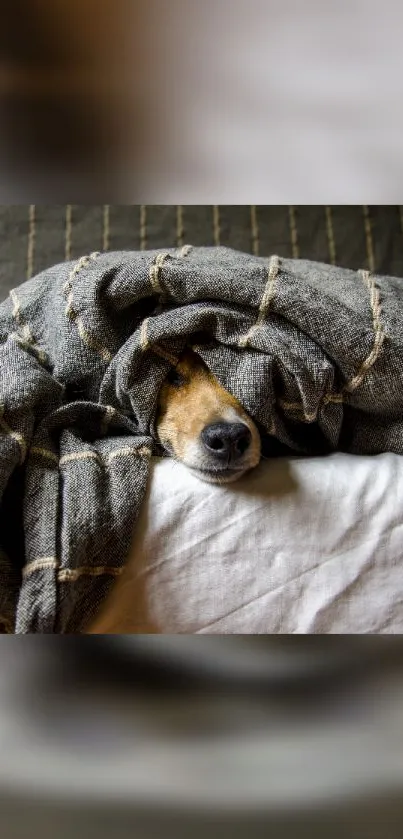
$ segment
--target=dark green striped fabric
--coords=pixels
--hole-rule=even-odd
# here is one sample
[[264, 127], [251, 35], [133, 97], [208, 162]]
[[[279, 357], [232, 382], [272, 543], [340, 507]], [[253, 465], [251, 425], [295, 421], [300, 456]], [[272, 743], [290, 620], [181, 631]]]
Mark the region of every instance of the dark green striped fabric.
[[5, 297], [10, 289], [21, 283], [28, 277], [67, 258], [77, 258], [86, 253], [97, 250], [130, 250], [172, 247], [188, 242], [196, 246], [218, 244], [263, 256], [276, 253], [284, 257], [303, 258], [355, 269], [366, 267], [384, 274], [403, 277], [403, 208], [398, 206], [294, 206], [181, 206], [56, 205], [16, 206], [0, 206], [0, 297]]

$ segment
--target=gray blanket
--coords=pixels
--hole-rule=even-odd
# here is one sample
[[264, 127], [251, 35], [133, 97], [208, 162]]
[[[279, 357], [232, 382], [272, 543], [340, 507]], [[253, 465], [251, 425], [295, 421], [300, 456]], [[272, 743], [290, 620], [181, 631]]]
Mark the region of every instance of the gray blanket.
[[155, 434], [155, 414], [159, 386], [186, 343], [194, 346], [223, 385], [239, 399], [264, 432], [269, 455], [276, 440], [296, 454], [322, 454], [337, 448], [355, 453], [403, 452], [403, 281], [296, 259], [260, 258], [224, 248], [184, 248], [179, 249], [95, 254], [51, 268], [13, 291], [0, 309], [0, 613], [4, 628], [24, 632], [77, 632], [83, 629], [122, 570], [146, 485], [150, 455], [160, 453]]

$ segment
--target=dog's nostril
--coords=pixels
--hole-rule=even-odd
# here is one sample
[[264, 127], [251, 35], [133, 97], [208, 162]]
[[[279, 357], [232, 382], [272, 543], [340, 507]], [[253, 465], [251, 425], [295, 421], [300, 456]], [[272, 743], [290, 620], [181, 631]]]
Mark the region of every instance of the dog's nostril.
[[245, 453], [250, 444], [250, 439], [251, 435], [248, 429], [245, 429], [246, 433], [239, 437], [235, 444], [235, 448], [237, 452], [241, 455]]
[[223, 422], [213, 424], [205, 427], [200, 435], [205, 448], [217, 457], [228, 459], [235, 459], [241, 457], [247, 450], [251, 442], [251, 434], [247, 426], [242, 423], [227, 423]]
[[222, 439], [218, 436], [213, 436], [209, 441], [209, 447], [215, 451], [219, 451], [225, 448], [225, 443], [223, 439]]

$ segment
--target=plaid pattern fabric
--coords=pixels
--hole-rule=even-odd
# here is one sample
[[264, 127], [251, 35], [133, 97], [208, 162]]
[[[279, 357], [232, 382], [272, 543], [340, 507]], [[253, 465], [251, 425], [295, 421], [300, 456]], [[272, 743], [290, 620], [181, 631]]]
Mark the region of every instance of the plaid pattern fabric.
[[179, 248], [96, 253], [57, 265], [13, 290], [0, 308], [0, 608], [4, 628], [24, 632], [79, 632], [94, 613], [122, 568], [146, 485], [150, 455], [159, 452], [155, 437], [154, 417], [159, 388], [169, 368], [187, 342], [196, 347], [221, 383], [239, 399], [266, 433], [268, 446], [277, 439], [295, 453], [321, 453], [338, 448], [353, 452], [403, 451], [403, 280], [303, 260], [259, 256], [221, 247], [202, 248], [183, 245]]

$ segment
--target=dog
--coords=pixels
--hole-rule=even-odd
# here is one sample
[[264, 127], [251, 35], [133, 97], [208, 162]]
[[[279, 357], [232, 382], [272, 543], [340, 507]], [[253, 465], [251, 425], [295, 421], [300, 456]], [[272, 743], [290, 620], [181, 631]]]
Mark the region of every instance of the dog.
[[[256, 425], [237, 399], [223, 388], [198, 355], [192, 349], [186, 349], [181, 355], [177, 364], [168, 374], [159, 392], [155, 424], [159, 442], [168, 454], [185, 465], [193, 474], [203, 481], [216, 484], [225, 484], [236, 480], [259, 464], [261, 455], [261, 444], [260, 435]], [[136, 574], [135, 561], [136, 551], [132, 547], [125, 571], [117, 581], [95, 621], [87, 630], [86, 634], [124, 634], [136, 633], [159, 634], [159, 629], [153, 625], [149, 619], [139, 618], [147, 599], [144, 578]]]
[[222, 484], [234, 481], [259, 464], [261, 453], [260, 434], [255, 424], [237, 399], [223, 388], [198, 355], [192, 349], [186, 349], [180, 357], [177, 365], [173, 367], [163, 384], [159, 394], [156, 422], [156, 429], [161, 446], [172, 456], [181, 462], [200, 479], [211, 483]]

